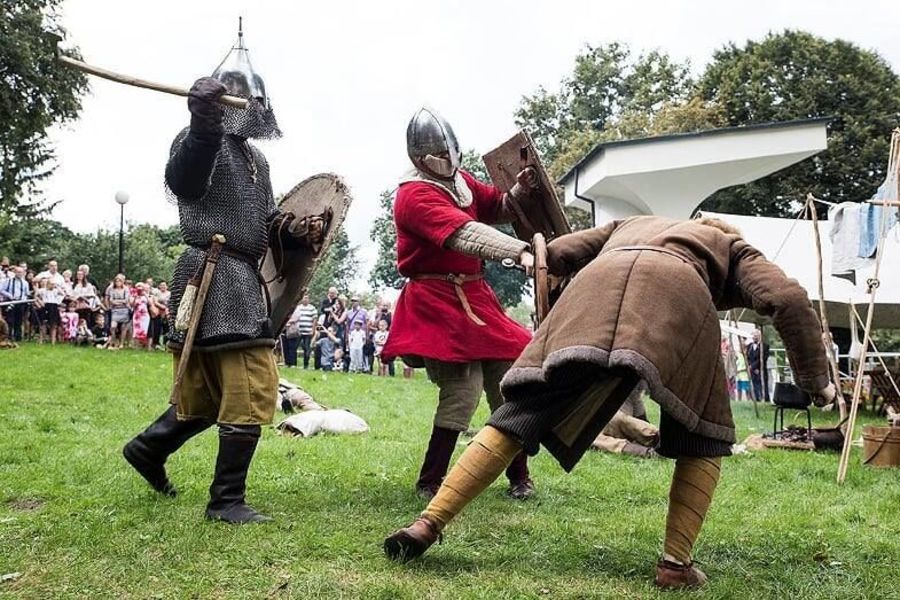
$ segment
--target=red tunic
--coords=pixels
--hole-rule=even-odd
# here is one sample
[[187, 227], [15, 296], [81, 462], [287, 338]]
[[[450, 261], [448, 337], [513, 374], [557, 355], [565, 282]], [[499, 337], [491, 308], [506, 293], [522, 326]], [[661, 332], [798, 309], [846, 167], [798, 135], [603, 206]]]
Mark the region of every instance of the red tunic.
[[449, 362], [466, 362], [478, 360], [515, 360], [531, 339], [531, 333], [504, 313], [495, 294], [483, 279], [463, 283], [462, 287], [472, 311], [484, 324], [478, 324], [466, 313], [454, 285], [448, 281], [434, 280], [415, 280], [415, 275], [434, 274], [478, 274], [482, 272], [482, 260], [444, 248], [444, 243], [455, 231], [468, 222], [475, 220], [486, 223], [495, 223], [503, 194], [496, 188], [479, 182], [467, 173], [462, 173], [473, 195], [473, 203], [468, 207], [460, 208], [448, 193], [431, 184], [415, 181], [401, 184], [395, 200], [394, 215], [397, 232], [398, 269], [401, 274], [411, 278], [405, 285], [397, 302], [390, 333], [382, 355], [387, 359], [411, 355]]

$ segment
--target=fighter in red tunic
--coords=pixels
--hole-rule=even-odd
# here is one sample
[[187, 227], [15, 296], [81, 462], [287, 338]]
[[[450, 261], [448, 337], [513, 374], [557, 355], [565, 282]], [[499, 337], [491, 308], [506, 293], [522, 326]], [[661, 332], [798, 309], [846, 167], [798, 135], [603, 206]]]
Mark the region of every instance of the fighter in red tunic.
[[[498, 382], [531, 339], [531, 333], [504, 313], [496, 296], [483, 278], [483, 261], [509, 258], [530, 266], [531, 257], [527, 243], [504, 234], [487, 224], [512, 221], [507, 195], [458, 168], [461, 156], [458, 143], [450, 125], [434, 111], [422, 108], [412, 117], [407, 130], [408, 154], [415, 168], [401, 182], [394, 204], [399, 272], [408, 278], [397, 302], [390, 335], [382, 353], [386, 361], [401, 356], [407, 363], [425, 367], [429, 379], [439, 387], [439, 399], [430, 440], [416, 487], [419, 494], [427, 498], [433, 497], [444, 478], [460, 432], [467, 430], [483, 390], [492, 411], [503, 403]], [[523, 500], [534, 493], [524, 452], [507, 469], [510, 496]], [[536, 186], [536, 173], [530, 168], [519, 174], [519, 181], [509, 193], [517, 200], [528, 201], [529, 191]]]

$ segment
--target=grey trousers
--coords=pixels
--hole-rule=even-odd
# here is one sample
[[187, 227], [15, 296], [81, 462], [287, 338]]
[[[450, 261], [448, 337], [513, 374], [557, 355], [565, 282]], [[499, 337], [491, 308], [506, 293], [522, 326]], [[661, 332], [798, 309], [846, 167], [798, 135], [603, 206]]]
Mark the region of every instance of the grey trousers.
[[480, 400], [482, 391], [485, 393], [491, 413], [504, 403], [500, 390], [500, 381], [511, 365], [511, 361], [476, 361], [464, 363], [449, 363], [425, 358], [426, 372], [430, 380], [439, 387], [438, 404], [434, 420], [434, 426], [457, 431], [464, 431], [468, 428]]

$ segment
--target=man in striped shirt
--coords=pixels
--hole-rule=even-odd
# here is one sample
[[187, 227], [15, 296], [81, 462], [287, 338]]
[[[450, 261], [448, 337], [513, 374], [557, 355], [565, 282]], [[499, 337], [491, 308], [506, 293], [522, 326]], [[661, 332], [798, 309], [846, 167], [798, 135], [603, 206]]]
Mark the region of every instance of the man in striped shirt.
[[[308, 294], [304, 294], [288, 321], [286, 337], [293, 348], [293, 365], [296, 365], [296, 352], [299, 347], [303, 352], [303, 361], [304, 369], [308, 369], [309, 365], [311, 342], [318, 313], [316, 307], [311, 304]], [[300, 334], [296, 337], [289, 337], [296, 334]]]

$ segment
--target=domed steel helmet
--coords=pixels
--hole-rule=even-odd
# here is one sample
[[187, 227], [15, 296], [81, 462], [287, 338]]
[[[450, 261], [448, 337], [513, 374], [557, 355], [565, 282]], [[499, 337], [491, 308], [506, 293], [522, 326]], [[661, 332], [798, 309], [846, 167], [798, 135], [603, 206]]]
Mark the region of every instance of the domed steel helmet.
[[222, 83], [226, 87], [228, 94], [248, 98], [257, 98], [264, 107], [268, 108], [268, 97], [266, 93], [265, 84], [261, 76], [253, 70], [249, 57], [249, 50], [244, 46], [242, 28], [242, 19], [239, 18], [238, 40], [220, 64], [214, 71], [211, 76]]
[[437, 156], [446, 153], [452, 166], [453, 176], [460, 166], [461, 154], [458, 142], [454, 132], [449, 123], [435, 111], [426, 107], [421, 107], [412, 117], [407, 128], [407, 149], [409, 157], [416, 167], [430, 172], [422, 161], [427, 155]]

